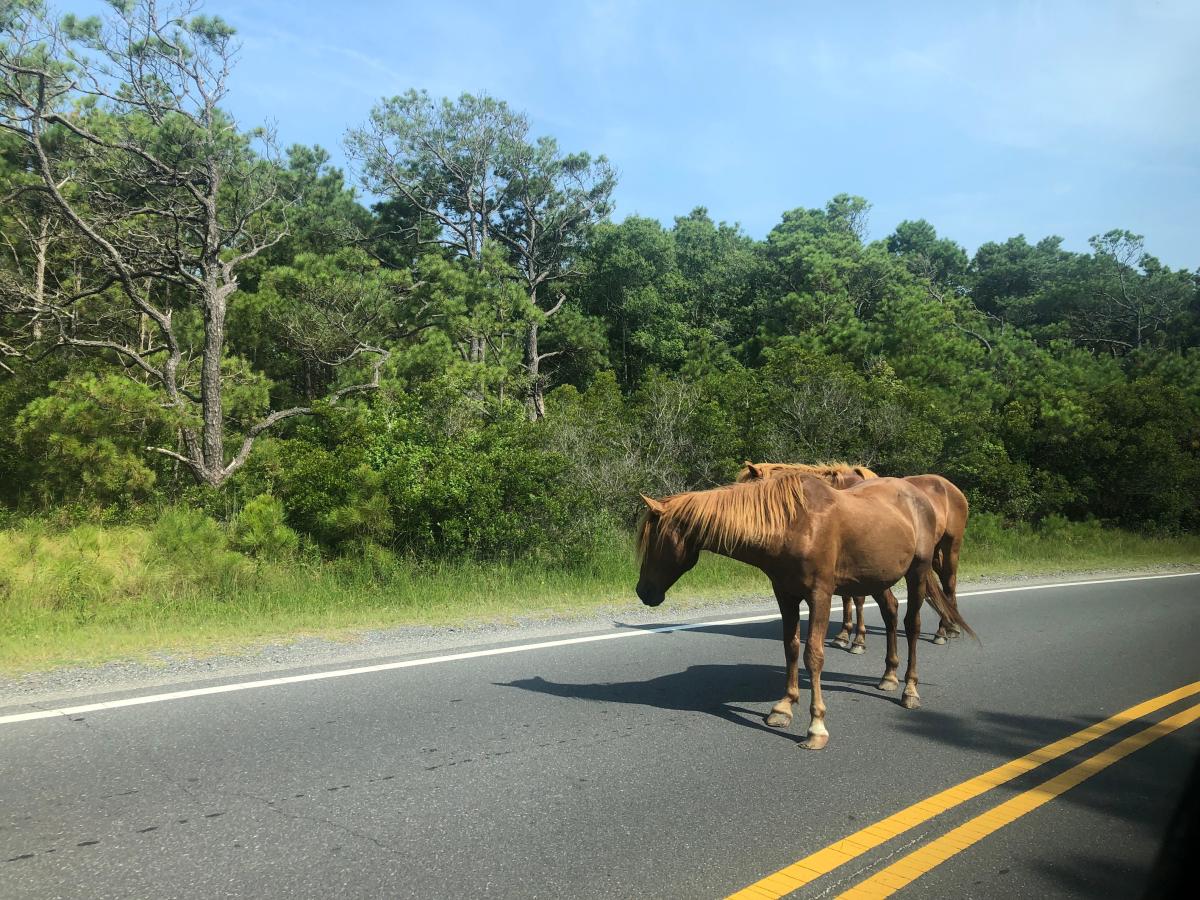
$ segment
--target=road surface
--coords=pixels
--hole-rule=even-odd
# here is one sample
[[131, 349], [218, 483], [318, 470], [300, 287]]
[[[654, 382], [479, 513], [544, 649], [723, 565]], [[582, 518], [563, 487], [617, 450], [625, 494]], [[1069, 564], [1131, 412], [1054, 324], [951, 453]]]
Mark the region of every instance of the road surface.
[[[980, 593], [963, 597], [961, 607], [983, 642], [928, 643], [936, 618], [926, 609], [926, 639], [920, 645], [922, 709], [909, 712], [876, 688], [884, 644], [876, 610], [864, 657], [829, 647], [823, 680], [831, 741], [823, 752], [802, 751], [807, 694], [789, 731], [767, 729], [761, 718], [783, 691], [783, 652], [770, 606], [755, 620], [662, 632], [618, 627], [583, 641], [528, 648], [506, 646], [463, 658], [380, 660], [369, 671], [289, 673], [313, 678], [264, 684], [173, 698], [161, 690], [69, 701], [86, 711], [44, 716], [30, 706], [0, 708], [0, 898], [208, 897], [722, 897], [754, 885], [753, 896], [834, 896], [868, 882], [915, 897], [1137, 896], [1179, 791], [1200, 750], [1199, 712], [1200, 682], [1200, 575]], [[1164, 698], [1100, 729], [979, 785], [979, 776], [1154, 698]], [[836, 843], [888, 821], [876, 842]], [[98, 710], [89, 704], [131, 698], [151, 701]], [[181, 690], [229, 687], [219, 681], [176, 686]]]

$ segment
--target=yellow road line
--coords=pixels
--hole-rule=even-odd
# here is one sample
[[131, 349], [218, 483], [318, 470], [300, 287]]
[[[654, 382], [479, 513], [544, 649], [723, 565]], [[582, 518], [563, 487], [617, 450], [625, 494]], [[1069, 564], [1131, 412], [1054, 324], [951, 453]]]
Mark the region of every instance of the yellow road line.
[[1127, 724], [1181, 700], [1200, 693], [1200, 680], [1145, 701], [1068, 736], [914, 804], [786, 867], [731, 895], [729, 900], [758, 900], [783, 897], [851, 860], [920, 824], [956, 806], [1060, 757]]
[[1049, 780], [998, 805], [907, 855], [841, 894], [839, 898], [858, 900], [886, 897], [904, 887], [958, 853], [968, 848], [992, 833], [1024, 816], [1139, 749], [1199, 719], [1200, 708], [1199, 704], [1150, 726], [1091, 757]]

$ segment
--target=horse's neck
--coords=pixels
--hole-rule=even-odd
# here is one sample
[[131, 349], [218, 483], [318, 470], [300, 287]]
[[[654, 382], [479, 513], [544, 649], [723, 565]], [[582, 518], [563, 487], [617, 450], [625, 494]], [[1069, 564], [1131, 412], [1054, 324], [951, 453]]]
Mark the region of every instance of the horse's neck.
[[698, 539], [699, 549], [714, 553], [761, 569], [766, 571], [767, 561], [774, 556], [768, 548], [758, 543], [750, 543], [743, 541], [735, 541], [731, 544], [713, 535], [707, 535], [702, 539]]
[[[678, 510], [685, 530], [691, 533], [690, 542], [699, 550], [707, 550], [761, 568], [775, 556], [774, 547], [797, 528], [806, 526], [807, 514], [802, 493], [797, 488], [795, 495], [785, 494], [781, 497], [753, 498], [753, 502], [770, 504], [762, 513], [747, 517], [744, 501], [740, 510], [735, 492], [702, 498], [706, 505]], [[781, 490], [784, 486], [758, 481], [742, 490]], [[778, 520], [768, 526], [765, 520], [773, 517]], [[693, 502], [701, 498], [694, 496]]]

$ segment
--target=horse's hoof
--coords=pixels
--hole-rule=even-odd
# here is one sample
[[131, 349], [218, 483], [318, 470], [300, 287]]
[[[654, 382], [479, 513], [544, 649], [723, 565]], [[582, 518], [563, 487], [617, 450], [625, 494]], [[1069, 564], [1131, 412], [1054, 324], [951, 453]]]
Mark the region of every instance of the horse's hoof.
[[878, 690], [891, 692], [898, 689], [898, 679], [884, 677], [877, 686]]
[[832, 645], [841, 649], [848, 649], [850, 645], [849, 641], [845, 639], [839, 637], [832, 640]]
[[856, 644], [849, 648], [849, 652], [856, 655], [860, 655], [864, 653], [866, 649], [864, 644]]
[[789, 714], [773, 711], [765, 717], [765, 723], [769, 726], [779, 728], [785, 728], [790, 726], [793, 717]]
[[901, 704], [904, 708], [912, 710], [920, 708], [921, 704], [919, 696], [915, 694], [906, 694], [902, 697]]
[[803, 742], [800, 743], [800, 748], [808, 750], [821, 750], [827, 745], [829, 738], [829, 734], [812, 734], [810, 733]]
[[943, 645], [947, 642], [946, 637], [939, 634], [932, 639], [932, 643], [936, 645]]

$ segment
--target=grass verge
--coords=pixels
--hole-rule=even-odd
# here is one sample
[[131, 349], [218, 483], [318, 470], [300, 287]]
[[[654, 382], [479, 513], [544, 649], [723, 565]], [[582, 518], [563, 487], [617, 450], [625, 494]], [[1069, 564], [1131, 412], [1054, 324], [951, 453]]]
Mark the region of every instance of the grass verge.
[[[229, 549], [221, 528], [208, 520], [165, 516], [154, 528], [81, 526], [56, 532], [33, 520], [0, 533], [0, 671], [9, 674], [172, 651], [202, 653], [306, 634], [349, 635], [356, 631], [401, 625], [497, 622], [639, 603], [632, 593], [637, 571], [626, 539], [611, 534], [585, 561], [566, 569], [531, 561], [507, 564], [466, 562], [417, 564], [376, 548], [337, 560], [257, 561]], [[1200, 536], [1154, 538], [1053, 519], [1036, 529], [981, 515], [973, 518], [962, 560], [962, 577], [1047, 574], [1200, 562]], [[672, 601], [769, 593], [769, 584], [757, 570], [707, 553], [672, 593]]]

